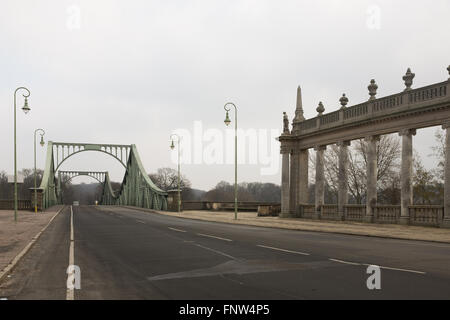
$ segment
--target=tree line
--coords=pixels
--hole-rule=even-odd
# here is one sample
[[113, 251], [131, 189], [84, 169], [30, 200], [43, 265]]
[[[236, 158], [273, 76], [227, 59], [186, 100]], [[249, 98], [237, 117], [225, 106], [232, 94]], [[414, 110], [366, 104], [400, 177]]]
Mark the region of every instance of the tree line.
[[[431, 156], [437, 158], [437, 167], [432, 169], [426, 169], [418, 153], [414, 151], [413, 164], [413, 200], [415, 204], [442, 204], [444, 187], [445, 145], [445, 136], [443, 131], [439, 129], [435, 133], [436, 145], [431, 148]], [[382, 135], [377, 146], [377, 162], [378, 166], [377, 179], [378, 200], [379, 204], [400, 204], [400, 182], [401, 146], [399, 136], [393, 135]], [[348, 177], [349, 203], [361, 204], [365, 203], [366, 191], [366, 180], [367, 146], [363, 139], [353, 141], [349, 148], [348, 167]], [[208, 191], [192, 188], [192, 182], [183, 174], [180, 180], [183, 201], [216, 201], [221, 202], [234, 201], [234, 185], [224, 181], [219, 182], [215, 187]], [[238, 200], [243, 201], [266, 202], [281, 202], [281, 189], [279, 185], [271, 183], [251, 182], [243, 182], [238, 184]], [[76, 200], [83, 204], [92, 204], [101, 199], [102, 187], [100, 183], [83, 184], [74, 185], [68, 177], [63, 176], [61, 184], [64, 203], [69, 204]], [[325, 188], [325, 202], [330, 204], [337, 203], [338, 187], [338, 161], [339, 147], [331, 144], [324, 153], [324, 165], [326, 181]], [[149, 176], [156, 186], [164, 190], [176, 190], [178, 183], [177, 170], [170, 168], [160, 168]], [[34, 188], [34, 169], [24, 169], [18, 172], [24, 176], [24, 182], [18, 185], [18, 199], [31, 199], [31, 193], [30, 188]], [[13, 184], [7, 182], [7, 175], [3, 170], [0, 174], [0, 199], [13, 199]], [[309, 174], [310, 179], [309, 188], [309, 202], [314, 203], [314, 186], [315, 160], [314, 153], [311, 152]], [[38, 168], [36, 179], [39, 187], [44, 172]], [[113, 190], [120, 191], [120, 182], [112, 182]]]

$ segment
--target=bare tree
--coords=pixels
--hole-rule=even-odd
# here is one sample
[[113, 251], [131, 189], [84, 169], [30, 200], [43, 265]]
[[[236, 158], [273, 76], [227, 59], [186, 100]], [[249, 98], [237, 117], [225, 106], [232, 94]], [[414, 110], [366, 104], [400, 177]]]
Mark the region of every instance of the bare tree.
[[[177, 170], [170, 168], [161, 168], [156, 171], [158, 172], [149, 175], [150, 178], [155, 184], [157, 186], [163, 190], [172, 190], [177, 189], [178, 185], [178, 174]], [[191, 182], [183, 175], [181, 175], [180, 180], [180, 185], [181, 189], [189, 189], [191, 186]]]
[[[396, 199], [395, 194], [389, 194], [389, 190], [396, 192], [396, 186], [399, 184], [394, 180], [398, 179], [400, 153], [401, 151], [400, 142], [399, 138], [394, 135], [382, 135], [377, 146], [377, 164], [378, 168], [377, 175], [377, 185], [378, 189], [383, 190], [384, 198], [392, 199]], [[348, 166], [348, 189], [352, 200], [356, 203], [361, 204], [365, 197], [367, 188], [366, 179], [367, 155], [367, 143], [362, 139], [353, 141], [353, 146], [349, 147]], [[325, 152], [324, 157], [324, 168], [327, 186], [331, 192], [335, 194], [337, 200], [338, 186], [338, 176], [339, 166], [338, 168], [339, 147], [335, 145], [330, 145]], [[315, 158], [311, 157], [310, 165], [310, 170], [314, 171], [315, 162]]]

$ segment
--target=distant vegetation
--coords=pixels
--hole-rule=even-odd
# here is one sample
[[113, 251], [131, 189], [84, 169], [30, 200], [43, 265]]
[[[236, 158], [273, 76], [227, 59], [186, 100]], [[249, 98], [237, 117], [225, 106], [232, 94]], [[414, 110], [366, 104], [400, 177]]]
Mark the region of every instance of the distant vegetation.
[[[426, 169], [417, 153], [414, 154], [414, 167], [413, 184], [414, 204], [443, 204], [444, 158], [445, 137], [442, 130], [438, 129], [435, 134], [437, 145], [432, 147], [432, 152], [429, 156], [435, 157], [438, 161], [437, 167], [433, 169]], [[394, 135], [383, 135], [377, 148], [378, 174], [378, 202], [383, 204], [400, 204], [400, 163], [401, 147], [399, 137]], [[364, 203], [366, 188], [366, 148], [363, 140], [354, 140], [349, 151], [349, 203]], [[219, 182], [213, 189], [206, 191], [193, 188], [189, 179], [184, 174], [181, 178], [182, 198], [186, 201], [234, 201], [234, 185], [224, 181]], [[280, 202], [281, 193], [280, 186], [272, 183], [250, 182], [252, 183], [243, 182], [238, 185], [238, 200], [243, 201], [268, 202]], [[80, 204], [94, 204], [96, 200], [100, 201], [101, 197], [102, 185], [97, 183], [74, 185], [63, 176], [62, 187], [64, 203], [69, 204], [76, 200], [80, 201]], [[327, 149], [325, 155], [325, 173], [326, 177], [325, 194], [325, 203], [336, 203], [338, 188], [338, 155], [339, 149], [331, 144]], [[158, 187], [164, 190], [177, 190], [177, 170], [170, 168], [161, 168], [149, 176]], [[24, 183], [18, 186], [19, 199], [31, 199], [31, 189], [34, 185], [33, 169], [24, 169], [20, 172], [24, 177]], [[13, 199], [13, 185], [7, 182], [6, 172], [0, 171], [0, 199]], [[311, 151], [309, 194], [309, 202], [314, 203], [314, 153]], [[38, 168], [37, 173], [37, 184], [39, 187], [44, 172]], [[113, 190], [118, 191], [121, 183], [112, 182]]]

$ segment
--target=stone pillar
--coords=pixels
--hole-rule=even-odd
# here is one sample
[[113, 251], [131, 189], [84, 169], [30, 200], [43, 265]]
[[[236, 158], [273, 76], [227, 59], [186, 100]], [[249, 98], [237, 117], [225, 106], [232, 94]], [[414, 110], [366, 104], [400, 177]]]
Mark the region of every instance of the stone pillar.
[[300, 151], [299, 158], [299, 186], [298, 184], [299, 190], [299, 202], [301, 203], [305, 203], [305, 204], [309, 202], [308, 178], [309, 162], [309, 149], [305, 149]]
[[298, 181], [299, 159], [299, 152], [296, 150], [292, 150], [290, 158], [290, 180], [289, 187], [290, 185], [289, 202], [289, 210], [290, 214], [295, 216], [298, 212], [298, 185], [299, 185]]
[[444, 178], [445, 179], [444, 186], [444, 217], [442, 227], [450, 228], [450, 122], [443, 125], [442, 128], [446, 130], [445, 151], [445, 157]]
[[413, 204], [412, 174], [413, 176], [413, 153], [412, 136], [416, 134], [416, 129], [406, 129], [399, 132], [399, 134], [402, 138], [401, 178], [401, 214], [399, 224], [409, 224], [410, 217], [409, 214], [409, 206]]
[[316, 152], [316, 163], [315, 186], [315, 211], [314, 218], [319, 220], [320, 216], [321, 207], [324, 203], [325, 180], [324, 171], [324, 152], [327, 146], [318, 146], [314, 148]]
[[289, 151], [282, 147], [281, 154], [282, 152], [282, 162], [281, 185], [281, 211], [280, 215], [281, 217], [285, 217], [289, 216], [290, 201], [289, 172], [290, 171], [289, 164]]
[[377, 143], [379, 140], [379, 136], [371, 136], [366, 138], [367, 156], [367, 183], [366, 206], [366, 215], [364, 220], [367, 222], [373, 222], [374, 218], [374, 208], [377, 203]]
[[338, 179], [338, 213], [342, 220], [344, 217], [344, 207], [348, 202], [348, 162], [349, 164], [348, 155], [348, 146], [350, 145], [350, 141], [338, 141], [339, 151], [339, 156]]

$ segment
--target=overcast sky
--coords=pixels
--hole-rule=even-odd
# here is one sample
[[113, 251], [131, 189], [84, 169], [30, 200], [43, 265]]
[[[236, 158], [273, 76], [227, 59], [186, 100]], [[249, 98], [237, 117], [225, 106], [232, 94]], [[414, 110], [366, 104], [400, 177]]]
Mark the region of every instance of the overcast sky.
[[[450, 0], [416, 1], [348, 1], [266, 1], [262, 0], [190, 1], [124, 1], [2, 0], [0, 11], [0, 90], [1, 112], [0, 132], [2, 147], [0, 170], [13, 171], [13, 90], [20, 85], [31, 89], [30, 114], [18, 113], [18, 167], [33, 167], [33, 130], [40, 127], [46, 130], [46, 140], [69, 142], [136, 144], [147, 172], [168, 166], [175, 168], [169, 147], [169, 136], [176, 128], [193, 132], [195, 121], [201, 121], [202, 131], [215, 128], [225, 133], [223, 104], [232, 100], [239, 108], [239, 128], [266, 131], [282, 129], [282, 111], [287, 111], [291, 120], [294, 114], [297, 85], [301, 85], [306, 118], [315, 116], [318, 102], [322, 100], [327, 112], [338, 109], [340, 96], [345, 92], [353, 105], [367, 100], [369, 79], [375, 78], [379, 87], [378, 97], [402, 91], [404, 87], [402, 77], [409, 66], [416, 75], [413, 88], [447, 80], [450, 52], [450, 44], [448, 40]], [[182, 170], [196, 188], [209, 189], [221, 180], [233, 182], [233, 164], [183, 164]], [[117, 161], [101, 153], [85, 152], [65, 162], [63, 169], [110, 171], [114, 180], [121, 181], [124, 170]], [[239, 181], [280, 182], [280, 172], [261, 175], [261, 164], [240, 165]], [[436, 164], [428, 155], [434, 142], [433, 134], [436, 128], [418, 131], [413, 144], [429, 168]], [[40, 147], [38, 155], [38, 167], [44, 167], [45, 151]], [[276, 144], [269, 152], [279, 154]], [[19, 96], [18, 100], [20, 108], [24, 100]]]

